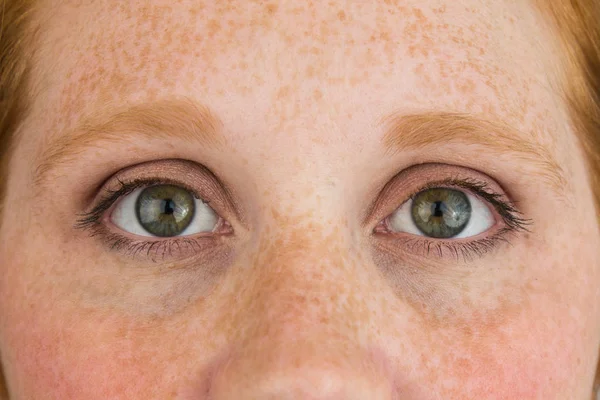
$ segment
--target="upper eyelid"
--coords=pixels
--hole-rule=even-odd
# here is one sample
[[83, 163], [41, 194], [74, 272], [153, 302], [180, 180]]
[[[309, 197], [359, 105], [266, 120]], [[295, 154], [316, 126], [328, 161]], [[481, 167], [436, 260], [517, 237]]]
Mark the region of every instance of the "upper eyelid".
[[[75, 228], [84, 228], [100, 218], [124, 196], [130, 193], [137, 188], [159, 184], [171, 184], [182, 187], [190, 192], [197, 198], [208, 204], [218, 215], [229, 223], [241, 222], [237, 227], [244, 227], [244, 221], [242, 211], [232, 199], [228, 190], [214, 174], [204, 166], [191, 161], [171, 159], [147, 162], [122, 169], [106, 179], [83, 212], [77, 214], [77, 219], [75, 223]], [[181, 178], [174, 178], [170, 176], [181, 176]]]
[[144, 182], [140, 181], [139, 184], [134, 182], [128, 183], [118, 180], [120, 187], [115, 190], [106, 189], [106, 193], [100, 193], [100, 197], [94, 203], [93, 207], [88, 211], [83, 214], [89, 214], [97, 212], [101, 208], [103, 208], [102, 212], [111, 207], [115, 203], [122, 197], [127, 195], [133, 192], [137, 189], [143, 186], [151, 186], [159, 182], [150, 181]]
[[[496, 205], [506, 208], [506, 211], [515, 212], [521, 215], [523, 211], [516, 207], [517, 201], [495, 180], [486, 174], [468, 167], [439, 163], [426, 163], [413, 165], [398, 172], [383, 185], [375, 198], [364, 211], [362, 226], [369, 232], [382, 220], [416, 194], [423, 190], [446, 185], [450, 188], [465, 187], [464, 182], [468, 183], [466, 187], [471, 193], [484, 201], [496, 200], [490, 206]], [[475, 185], [483, 190], [473, 190]], [[493, 206], [494, 212], [497, 212], [497, 208]]]
[[[438, 187], [446, 187], [457, 190], [468, 190], [469, 193], [485, 202], [492, 204], [494, 212], [498, 212], [498, 207], [506, 207], [510, 209], [511, 213], [522, 214], [516, 207], [516, 202], [500, 193], [489, 190], [484, 182], [479, 182], [466, 180], [462, 181], [458, 180], [451, 180], [449, 181], [443, 181], [440, 183], [433, 182], [426, 185], [426, 189], [422, 189], [421, 191]], [[447, 182], [446, 185], [442, 182]]]
[[[451, 179], [451, 180], [429, 182], [415, 193], [410, 196], [400, 204], [403, 205], [407, 202], [414, 199], [415, 195], [423, 191], [436, 188], [443, 187], [456, 190], [469, 190], [470, 194], [478, 198], [485, 203], [490, 203], [493, 214], [498, 215], [502, 221], [512, 230], [522, 230], [530, 232], [529, 227], [533, 223], [530, 219], [522, 218], [522, 213], [515, 206], [514, 202], [507, 198], [500, 199], [502, 194], [484, 190], [485, 185], [480, 185], [479, 182], [463, 182]], [[382, 222], [387, 223], [388, 215]], [[478, 187], [478, 191], [473, 189]], [[463, 183], [469, 183], [465, 186]]]
[[437, 188], [446, 188], [458, 190], [466, 190], [475, 197], [487, 202], [491, 202], [495, 205], [502, 204], [507, 204], [514, 206], [515, 202], [503, 195], [489, 190], [484, 182], [480, 182], [465, 180], [458, 180], [450, 179], [437, 182], [436, 181], [428, 183], [421, 189], [409, 197], [412, 199], [421, 191]]
[[[490, 203], [490, 199], [483, 198], [481, 190], [473, 190], [473, 187], [470, 188], [465, 185], [461, 185], [461, 182], [444, 180], [438, 182], [434, 181], [428, 183], [408, 196], [404, 201], [401, 201], [399, 206], [394, 211], [403, 206], [410, 201], [411, 201], [420, 193], [428, 190], [442, 188], [464, 191], [468, 191], [468, 193], [486, 203]], [[491, 205], [494, 213], [497, 213], [496, 206], [504, 202], [496, 200]], [[494, 197], [498, 197], [502, 195], [490, 192], [484, 192], [483, 194]], [[386, 218], [389, 218], [389, 214]]]
[[128, 167], [114, 174], [109, 180], [116, 178], [130, 182], [137, 180], [144, 182], [151, 182], [155, 184], [171, 184], [183, 187], [207, 203], [213, 204], [223, 213], [231, 214], [242, 224], [246, 224], [246, 217], [244, 208], [228, 185], [216, 175], [207, 167], [194, 161], [179, 159], [165, 159], [161, 160], [149, 161]]
[[148, 180], [143, 180], [128, 182], [119, 181], [121, 186], [118, 190], [109, 190], [104, 194], [102, 195], [90, 212], [94, 212], [99, 207], [103, 205], [107, 205], [107, 208], [112, 207], [112, 205], [118, 202], [121, 198], [130, 194], [141, 188], [151, 187], [157, 185], [171, 185], [178, 186], [190, 192], [193, 196], [206, 204], [210, 204], [210, 200], [202, 197], [195, 189], [190, 187], [186, 184], [175, 180], [165, 179], [152, 179]]
[[[500, 195], [492, 192], [485, 191], [485, 184], [482, 185], [480, 182], [468, 182], [468, 180], [460, 180], [451, 178], [438, 181], [429, 182], [424, 185], [409, 196], [410, 199], [414, 198], [417, 194], [423, 191], [436, 188], [461, 189], [469, 190], [469, 192], [476, 196], [480, 197], [482, 191], [487, 194], [495, 196]], [[479, 188], [479, 191], [475, 190], [475, 188]]]

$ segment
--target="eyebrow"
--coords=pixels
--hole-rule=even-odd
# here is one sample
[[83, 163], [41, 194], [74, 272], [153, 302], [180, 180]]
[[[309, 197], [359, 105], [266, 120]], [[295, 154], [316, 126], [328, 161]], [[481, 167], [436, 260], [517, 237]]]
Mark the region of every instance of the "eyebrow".
[[540, 143], [532, 139], [532, 135], [521, 131], [504, 122], [475, 116], [470, 114], [439, 112], [432, 112], [416, 114], [404, 114], [397, 112], [382, 118], [383, 125], [387, 128], [383, 138], [383, 144], [388, 154], [393, 154], [410, 149], [418, 149], [455, 142], [484, 146], [499, 154], [506, 154], [536, 168], [540, 178], [559, 193], [563, 192], [567, 182], [564, 171], [547, 148]]
[[[35, 172], [35, 182], [39, 185], [54, 168], [74, 159], [84, 151], [101, 143], [131, 143], [131, 133], [135, 133], [135, 139], [176, 139], [195, 144], [220, 149], [226, 142], [220, 130], [223, 124], [208, 107], [187, 99], [165, 100], [154, 103], [137, 105], [123, 111], [111, 113], [105, 110], [87, 117], [73, 129], [54, 141], [43, 152]], [[415, 114], [404, 114], [397, 111], [381, 119], [387, 129], [382, 141], [388, 155], [412, 149], [417, 149], [454, 142], [481, 145], [492, 149], [499, 154], [508, 154], [535, 167], [544, 180], [559, 193], [563, 191], [567, 182], [564, 171], [544, 145], [531, 140], [531, 137], [503, 122], [478, 117], [468, 114], [441, 112], [430, 112]]]
[[176, 100], [164, 100], [153, 103], [136, 105], [122, 111], [112, 112], [104, 110], [87, 117], [74, 128], [70, 130], [51, 143], [43, 150], [35, 172], [35, 183], [39, 185], [52, 170], [61, 165], [77, 158], [83, 151], [105, 143], [131, 143], [132, 136], [135, 140], [170, 139], [176, 139], [206, 147], [219, 148], [225, 144], [225, 138], [219, 133], [223, 123], [205, 106], [188, 99], [178, 99]]

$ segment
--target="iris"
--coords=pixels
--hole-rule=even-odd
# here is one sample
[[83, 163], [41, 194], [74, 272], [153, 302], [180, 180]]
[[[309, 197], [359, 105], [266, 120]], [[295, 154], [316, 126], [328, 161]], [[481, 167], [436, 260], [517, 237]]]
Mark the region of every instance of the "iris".
[[159, 185], [146, 188], [140, 194], [136, 203], [136, 213], [139, 221], [143, 228], [153, 235], [161, 237], [170, 237], [180, 235], [190, 224], [193, 218], [195, 210], [195, 204], [193, 195], [186, 190], [180, 187], [171, 185]]
[[436, 188], [423, 191], [417, 194], [413, 199], [411, 211], [412, 219], [419, 230], [424, 234], [430, 237], [437, 238], [451, 238], [461, 233], [467, 225], [471, 216], [471, 205], [468, 198], [463, 192], [455, 190], [443, 188]]

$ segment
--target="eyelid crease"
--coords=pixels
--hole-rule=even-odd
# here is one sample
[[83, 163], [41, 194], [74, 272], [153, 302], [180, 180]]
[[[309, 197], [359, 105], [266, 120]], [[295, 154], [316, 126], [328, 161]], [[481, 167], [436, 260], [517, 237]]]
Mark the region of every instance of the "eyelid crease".
[[387, 130], [383, 138], [383, 144], [388, 154], [393, 154], [410, 149], [421, 149], [425, 147], [440, 144], [445, 144], [451, 141], [463, 142], [467, 144], [478, 144], [488, 147], [498, 153], [514, 155], [520, 160], [536, 167], [542, 179], [559, 195], [566, 196], [565, 188], [569, 187], [565, 172], [546, 147], [529, 139], [527, 135], [504, 122], [482, 118], [470, 114], [439, 112], [432, 112], [417, 114], [404, 114], [397, 112], [381, 119]]

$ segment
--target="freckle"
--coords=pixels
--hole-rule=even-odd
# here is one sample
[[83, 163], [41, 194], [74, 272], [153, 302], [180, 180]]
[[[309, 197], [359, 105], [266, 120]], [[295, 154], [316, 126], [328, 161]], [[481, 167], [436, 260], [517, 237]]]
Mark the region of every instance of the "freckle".
[[339, 11], [337, 15], [339, 20], [342, 21], [346, 20], [346, 15], [344, 11]]
[[417, 47], [416, 45], [412, 45], [412, 44], [408, 46], [408, 52], [411, 57], [414, 57], [416, 55]]
[[463, 373], [472, 370], [472, 366], [471, 361], [466, 358], [462, 357], [457, 360], [456, 359], [454, 364], [458, 370], [462, 371]]
[[212, 19], [208, 22], [207, 26], [208, 30], [208, 35], [209, 37], [213, 37], [219, 31], [221, 27], [219, 22], [217, 20], [213, 19]]
[[274, 14], [278, 9], [278, 5], [273, 3], [271, 3], [266, 6], [266, 10], [268, 14]]
[[279, 100], [283, 99], [283, 98], [288, 96], [290, 94], [291, 90], [290, 86], [287, 85], [282, 87], [277, 91], [276, 98]]
[[321, 90], [317, 89], [315, 89], [314, 94], [314, 99], [316, 100], [320, 100], [323, 96], [323, 94]]
[[362, 78], [357, 76], [353, 76], [349, 78], [349, 80], [350, 86], [354, 87], [358, 85], [362, 80]]

